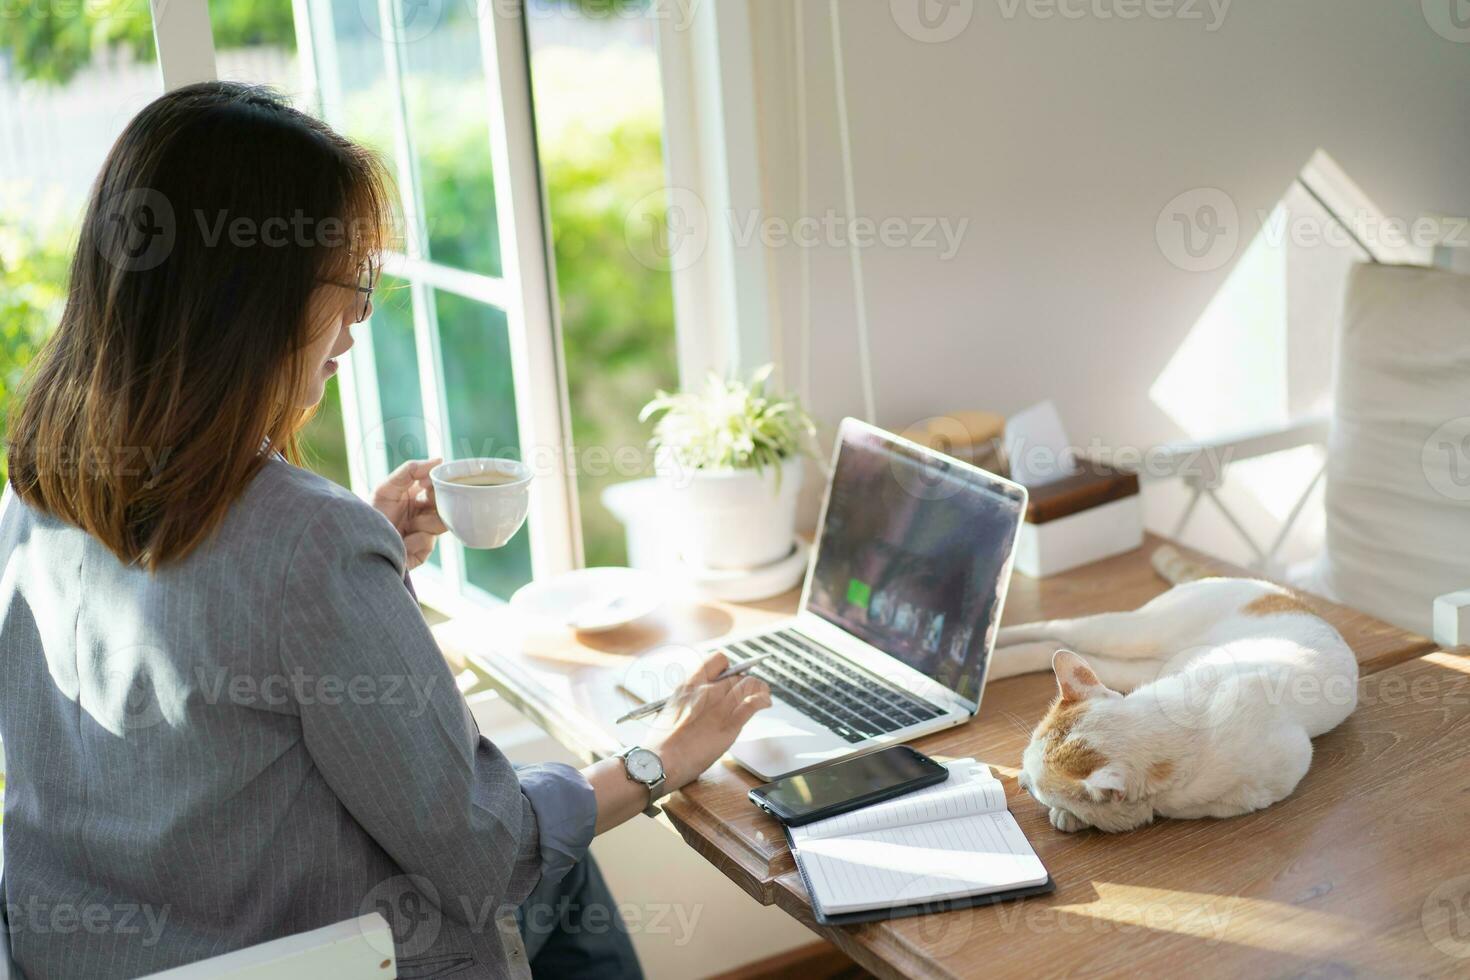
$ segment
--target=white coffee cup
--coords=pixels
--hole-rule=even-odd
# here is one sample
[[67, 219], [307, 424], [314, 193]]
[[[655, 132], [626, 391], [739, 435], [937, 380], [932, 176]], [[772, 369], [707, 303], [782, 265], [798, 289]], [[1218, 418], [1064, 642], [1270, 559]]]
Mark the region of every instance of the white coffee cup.
[[489, 549], [504, 546], [524, 524], [529, 506], [529, 488], [533, 474], [530, 468], [518, 460], [484, 457], [449, 461], [434, 467], [430, 473], [440, 516], [453, 534], [468, 547]]

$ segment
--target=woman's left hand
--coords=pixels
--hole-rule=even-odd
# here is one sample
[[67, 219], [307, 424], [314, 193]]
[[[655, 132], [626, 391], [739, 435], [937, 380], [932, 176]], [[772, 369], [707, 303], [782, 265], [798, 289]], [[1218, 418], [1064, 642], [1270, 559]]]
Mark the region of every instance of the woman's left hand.
[[443, 460], [409, 460], [392, 472], [384, 483], [375, 490], [371, 502], [373, 507], [381, 512], [399, 532], [404, 541], [407, 570], [413, 570], [425, 562], [433, 551], [436, 537], [448, 530], [437, 512], [435, 492], [429, 477], [429, 471]]

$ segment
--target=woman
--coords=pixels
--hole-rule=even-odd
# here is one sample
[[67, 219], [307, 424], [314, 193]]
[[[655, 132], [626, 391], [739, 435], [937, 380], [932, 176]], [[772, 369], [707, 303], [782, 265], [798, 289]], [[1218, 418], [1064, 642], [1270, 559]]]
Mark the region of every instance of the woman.
[[[371, 155], [262, 89], [207, 82], [162, 96], [131, 121], [103, 166], [86, 213], [60, 327], [39, 356], [9, 433], [9, 481], [0, 531], [0, 729], [9, 766], [4, 819], [4, 912], [14, 960], [26, 977], [135, 976], [377, 911], [391, 919], [402, 975], [637, 974], [625, 935], [565, 928], [567, 917], [516, 914], [535, 888], [541, 906], [576, 908], [608, 899], [585, 851], [593, 834], [620, 824], [713, 764], [770, 693], [756, 678], [715, 682], [724, 660], [714, 657], [681, 692], [679, 713], [635, 771], [620, 757], [578, 770], [554, 764], [516, 770], [478, 731], [406, 585], [405, 571], [426, 558], [439, 531], [425, 461], [402, 468], [368, 503], [293, 464], [298, 433], [367, 313], [390, 206], [381, 168]], [[664, 783], [648, 774], [661, 758]]]

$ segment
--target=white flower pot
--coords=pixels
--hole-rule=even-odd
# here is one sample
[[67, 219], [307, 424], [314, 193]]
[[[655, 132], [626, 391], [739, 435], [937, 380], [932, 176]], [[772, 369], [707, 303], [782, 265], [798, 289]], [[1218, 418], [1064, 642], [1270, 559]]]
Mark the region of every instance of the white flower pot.
[[689, 470], [665, 460], [659, 468], [673, 511], [670, 516], [676, 529], [675, 541], [684, 562], [713, 569], [750, 569], [767, 565], [785, 558], [793, 548], [798, 497], [804, 472], [802, 459], [790, 458], [778, 468], [768, 467], [761, 473], [753, 469]]

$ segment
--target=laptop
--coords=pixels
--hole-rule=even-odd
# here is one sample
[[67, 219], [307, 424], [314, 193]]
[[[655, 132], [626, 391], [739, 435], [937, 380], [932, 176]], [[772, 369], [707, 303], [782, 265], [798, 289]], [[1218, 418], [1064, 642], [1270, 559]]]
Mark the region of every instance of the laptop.
[[[1024, 487], [849, 417], [842, 422], [798, 612], [790, 619], [701, 647], [697, 658], [722, 649], [733, 665], [756, 655], [774, 653], [750, 671], [770, 684], [774, 706], [752, 718], [729, 753], [744, 767], [766, 780], [964, 723], [978, 712], [1027, 499]], [[686, 675], [691, 651], [668, 649], [639, 658], [622, 685], [645, 701], [669, 695], [672, 678]]]

